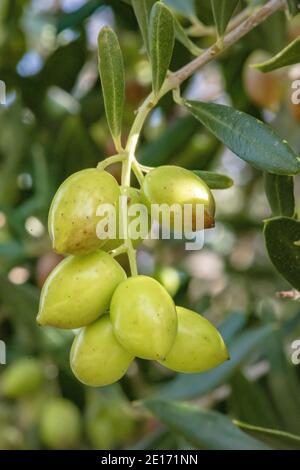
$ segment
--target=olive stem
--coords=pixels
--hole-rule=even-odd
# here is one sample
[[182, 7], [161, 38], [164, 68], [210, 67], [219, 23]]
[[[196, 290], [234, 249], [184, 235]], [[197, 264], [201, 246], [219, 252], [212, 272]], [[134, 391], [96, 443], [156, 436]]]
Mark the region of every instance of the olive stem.
[[158, 95], [154, 96], [152, 92], [145, 100], [138, 111], [129, 135], [126, 147], [129, 157], [128, 167], [126, 173], [126, 179], [130, 181], [130, 175], [131, 163], [134, 158], [140, 134], [145, 121], [152, 110], [160, 99], [171, 90], [179, 87], [184, 81], [190, 77], [200, 68], [214, 59], [256, 27], [274, 13], [279, 10], [283, 9], [286, 5], [285, 0], [268, 0], [270, 1], [259, 9], [255, 11], [234, 29], [224, 36], [222, 49], [219, 48], [217, 43], [208, 48], [199, 56], [177, 71], [168, 75]]
[[[150, 93], [138, 110], [129, 135], [125, 150], [126, 158], [122, 164], [122, 186], [129, 188], [130, 186], [132, 165], [136, 170], [138, 165], [135, 156], [138, 143], [143, 126], [149, 114], [156, 105], [160, 99], [170, 91], [178, 89], [181, 84], [195, 73], [200, 68], [214, 59], [277, 11], [283, 9], [286, 5], [286, 0], [269, 0], [266, 4], [259, 9], [255, 11], [248, 17], [223, 37], [223, 48], [218, 47], [218, 41], [213, 45], [207, 49], [192, 61], [174, 73], [169, 73], [158, 95]], [[130, 238], [125, 233], [124, 237], [132, 275], [137, 275], [137, 270], [136, 255]], [[126, 199], [126, 207], [125, 217], [127, 217], [127, 208], [128, 202]], [[176, 99], [180, 96], [178, 92], [174, 94]]]
[[104, 160], [98, 163], [97, 168], [98, 169], [100, 170], [104, 170], [109, 166], [116, 163], [119, 163], [125, 160], [126, 156], [125, 154], [118, 154], [107, 158]]
[[116, 257], [127, 252], [127, 249], [125, 244], [122, 244], [122, 245], [115, 249], [109, 252], [109, 253], [112, 257]]

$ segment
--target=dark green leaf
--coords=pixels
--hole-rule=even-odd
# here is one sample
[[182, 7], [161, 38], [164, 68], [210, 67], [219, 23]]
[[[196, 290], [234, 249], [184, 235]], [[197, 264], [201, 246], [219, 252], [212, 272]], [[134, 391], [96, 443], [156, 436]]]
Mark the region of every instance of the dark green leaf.
[[300, 450], [300, 436], [274, 429], [270, 429], [251, 425], [250, 424], [234, 420], [234, 423], [240, 428], [244, 431], [256, 438], [263, 441], [272, 448], [280, 450]]
[[131, 0], [135, 15], [137, 19], [146, 49], [149, 55], [149, 28], [150, 12], [156, 0]]
[[152, 73], [153, 91], [157, 96], [164, 81], [171, 61], [174, 45], [175, 36], [174, 27], [174, 22], [172, 14], [169, 9], [160, 2], [156, 2], [151, 11], [150, 20], [149, 35], [150, 53], [152, 69]]
[[267, 379], [269, 393], [273, 403], [281, 421], [281, 429], [293, 433], [300, 434], [299, 410], [300, 406], [299, 385], [300, 385], [295, 366], [288, 362], [283, 346], [284, 342], [282, 333], [279, 329], [271, 335], [266, 345], [266, 353], [270, 366], [270, 370]]
[[271, 260], [278, 271], [295, 289], [300, 290], [300, 222], [287, 217], [278, 217], [266, 221], [264, 233], [265, 233], [266, 246]]
[[231, 387], [231, 394], [229, 399], [231, 415], [240, 420], [254, 425], [274, 428], [278, 427], [278, 420], [268, 396], [260, 383], [248, 380], [243, 373], [238, 371], [233, 377], [230, 383]]
[[288, 8], [289, 12], [292, 17], [297, 15], [300, 11], [300, 7], [299, 0], [287, 0]]
[[196, 16], [195, 1], [196, 0], [162, 0], [164, 1], [162, 2], [171, 7], [180, 14], [188, 18], [194, 17]]
[[[161, 388], [158, 396], [169, 397], [173, 399], [185, 399], [200, 396], [205, 394], [227, 381], [242, 364], [249, 359], [250, 354], [257, 350], [266, 340], [270, 335], [274, 326], [268, 325], [250, 330], [242, 334], [231, 343], [229, 341], [229, 346], [230, 360], [215, 369], [199, 374], [187, 375], [179, 374], [172, 380]], [[228, 344], [227, 338], [223, 336], [227, 344]]]
[[211, 0], [212, 7], [214, 19], [219, 37], [223, 36], [226, 30], [228, 24], [240, 0]]
[[294, 185], [293, 177], [286, 176], [282, 176], [265, 173], [265, 189], [268, 200], [274, 216], [282, 216], [293, 217], [295, 210]]
[[150, 142], [141, 149], [139, 159], [144, 165], [155, 166], [165, 164], [169, 161], [169, 159], [185, 147], [197, 130], [198, 124], [191, 114], [178, 119], [167, 127], [165, 131], [156, 139]]
[[256, 68], [263, 72], [268, 72], [287, 66], [299, 63], [300, 61], [300, 35], [286, 47], [273, 57], [270, 59], [262, 63], [253, 65]]
[[107, 118], [110, 130], [113, 137], [116, 142], [120, 142], [121, 131], [125, 94], [125, 86], [124, 67], [122, 54], [117, 37], [114, 31], [110, 27], [105, 27], [101, 29], [98, 40], [99, 68], [104, 98], [105, 108]]
[[208, 410], [204, 410], [194, 405], [156, 399], [150, 399], [142, 402], [153, 414], [174, 431], [183, 437], [194, 446], [198, 449], [217, 450], [260, 450], [269, 449], [268, 446], [242, 432], [225, 416], [217, 412]]
[[186, 101], [185, 104], [195, 117], [213, 133], [231, 150], [244, 160], [261, 170], [281, 175], [292, 175], [297, 174], [300, 170], [300, 159], [293, 151], [286, 141], [282, 141], [274, 132], [270, 127], [251, 116], [245, 113], [238, 111], [231, 107], [213, 103], [208, 103], [193, 101]]
[[211, 189], [227, 189], [231, 187], [234, 183], [232, 179], [229, 177], [225, 175], [207, 171], [197, 170], [193, 170], [193, 173], [197, 174], [200, 178], [202, 178]]

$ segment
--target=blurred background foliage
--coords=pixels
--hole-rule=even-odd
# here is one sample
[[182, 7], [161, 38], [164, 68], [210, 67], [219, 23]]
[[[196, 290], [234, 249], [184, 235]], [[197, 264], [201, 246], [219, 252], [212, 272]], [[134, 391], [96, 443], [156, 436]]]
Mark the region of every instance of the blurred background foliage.
[[[187, 306], [206, 316], [219, 326], [229, 346], [231, 361], [210, 372], [192, 375], [175, 374], [152, 362], [137, 360], [120, 384], [101, 390], [91, 390], [78, 383], [69, 370], [68, 352], [74, 333], [46, 328], [40, 331], [35, 322], [40, 289], [46, 277], [61, 258], [52, 252], [47, 232], [47, 211], [56, 188], [70, 174], [80, 169], [93, 166], [114, 152], [105, 117], [97, 66], [96, 40], [99, 29], [106, 24], [112, 25], [118, 33], [125, 59], [127, 85], [124, 130], [129, 130], [136, 109], [151, 87], [150, 71], [130, 3], [112, 0], [0, 0], [0, 79], [6, 83], [6, 104], [0, 106], [0, 339], [5, 342], [7, 365], [0, 365], [0, 449], [79, 448], [108, 449], [114, 448], [163, 449], [209, 448], [300, 448], [300, 368], [291, 363], [292, 342], [300, 338], [300, 306], [290, 293], [280, 297], [276, 293], [290, 290], [289, 285], [277, 274], [267, 256], [262, 233], [263, 220], [272, 215], [264, 192], [263, 175], [243, 162], [224, 147], [192, 117], [184, 114], [167, 95], [153, 112], [143, 132], [138, 158], [146, 165], [174, 164], [197, 170], [215, 170], [231, 177], [235, 183], [230, 189], [214, 191], [217, 204], [216, 228], [207, 232], [205, 247], [201, 252], [185, 252], [183, 242], [146, 241], [138, 251], [139, 272], [155, 276], [166, 286], [178, 305]], [[291, 81], [300, 77], [299, 65], [265, 75], [246, 67], [263, 46], [265, 55], [275, 53], [300, 33], [299, 16], [287, 23], [284, 13], [278, 13], [229, 50], [218, 61], [206, 66], [183, 87], [188, 98], [225, 102], [266, 121], [299, 152], [300, 106], [291, 105]], [[182, 25], [191, 31], [197, 27], [197, 15], [208, 28], [213, 22], [209, 0], [196, 2], [198, 10], [189, 9], [194, 3], [168, 0], [167, 4], [174, 8]], [[177, 41], [171, 70], [175, 70], [192, 58], [191, 54]], [[215, 38], [207, 36], [194, 40], [199, 47], [207, 47]], [[300, 191], [296, 185], [296, 205], [300, 210]], [[116, 178], [120, 178], [120, 168], [116, 166], [111, 170]], [[192, 403], [182, 406], [181, 399]], [[145, 399], [144, 406], [136, 402]]]

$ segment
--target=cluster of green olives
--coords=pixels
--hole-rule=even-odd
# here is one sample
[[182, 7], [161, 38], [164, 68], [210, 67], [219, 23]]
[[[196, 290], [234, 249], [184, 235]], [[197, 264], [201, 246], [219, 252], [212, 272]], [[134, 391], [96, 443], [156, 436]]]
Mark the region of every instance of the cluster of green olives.
[[[39, 324], [68, 329], [79, 329], [71, 349], [70, 362], [73, 373], [83, 383], [92, 386], [104, 386], [118, 381], [125, 373], [135, 357], [156, 361], [173, 370], [187, 373], [203, 371], [218, 365], [228, 358], [226, 347], [218, 331], [208, 320], [194, 312], [175, 305], [167, 290], [156, 280], [147, 276], [137, 275], [127, 278], [125, 271], [112, 255], [111, 251], [124, 244], [124, 239], [102, 240], [97, 237], [97, 207], [103, 203], [113, 204], [117, 212], [121, 189], [114, 177], [101, 168], [83, 170], [70, 176], [59, 188], [53, 200], [49, 215], [49, 230], [55, 252], [69, 256], [58, 264], [49, 276], [43, 286], [37, 320]], [[213, 227], [215, 206], [213, 197], [207, 185], [194, 173], [175, 166], [165, 166], [151, 170], [145, 177], [141, 189], [128, 188], [129, 201], [142, 201], [150, 210], [151, 204], [191, 204], [193, 212], [198, 204], [204, 204], [205, 228]]]

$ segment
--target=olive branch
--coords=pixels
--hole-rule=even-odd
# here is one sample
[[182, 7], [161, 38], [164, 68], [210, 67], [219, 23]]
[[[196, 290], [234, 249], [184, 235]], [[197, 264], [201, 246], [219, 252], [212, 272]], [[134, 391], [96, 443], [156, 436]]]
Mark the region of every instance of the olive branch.
[[[121, 125], [124, 101], [124, 73], [122, 56], [116, 35], [110, 28], [102, 28], [99, 37], [99, 66], [105, 103], [106, 114], [111, 132], [118, 154], [108, 158], [99, 164], [98, 168], [103, 169], [112, 164], [118, 162], [122, 162], [122, 194], [126, 195], [126, 188], [130, 187], [131, 173], [134, 173], [141, 186], [143, 182], [145, 169], [139, 163], [136, 158], [136, 151], [142, 129], [147, 118], [163, 96], [173, 90], [174, 101], [181, 105], [185, 103], [180, 97], [180, 85], [202, 67], [219, 56], [230, 47], [276, 12], [286, 8], [286, 0], [270, 0], [263, 6], [254, 10], [248, 7], [233, 18], [229, 23], [228, 28], [229, 32], [207, 49], [202, 51], [196, 58], [175, 72], [168, 71], [172, 53], [174, 40], [173, 14], [162, 3], [158, 2], [153, 6], [150, 17], [148, 34], [150, 46], [150, 60], [152, 64], [153, 90], [138, 109], [124, 149], [121, 144]], [[136, 252], [129, 237], [125, 235], [124, 244], [111, 252], [113, 257], [126, 252], [128, 256], [132, 275], [137, 275]], [[211, 34], [211, 31], [204, 31], [201, 24], [193, 25], [193, 34]], [[127, 217], [127, 207], [123, 207], [121, 218], [121, 226], [124, 222], [124, 217]], [[151, 51], [151, 40], [153, 44]], [[158, 90], [157, 82], [160, 86]]]

